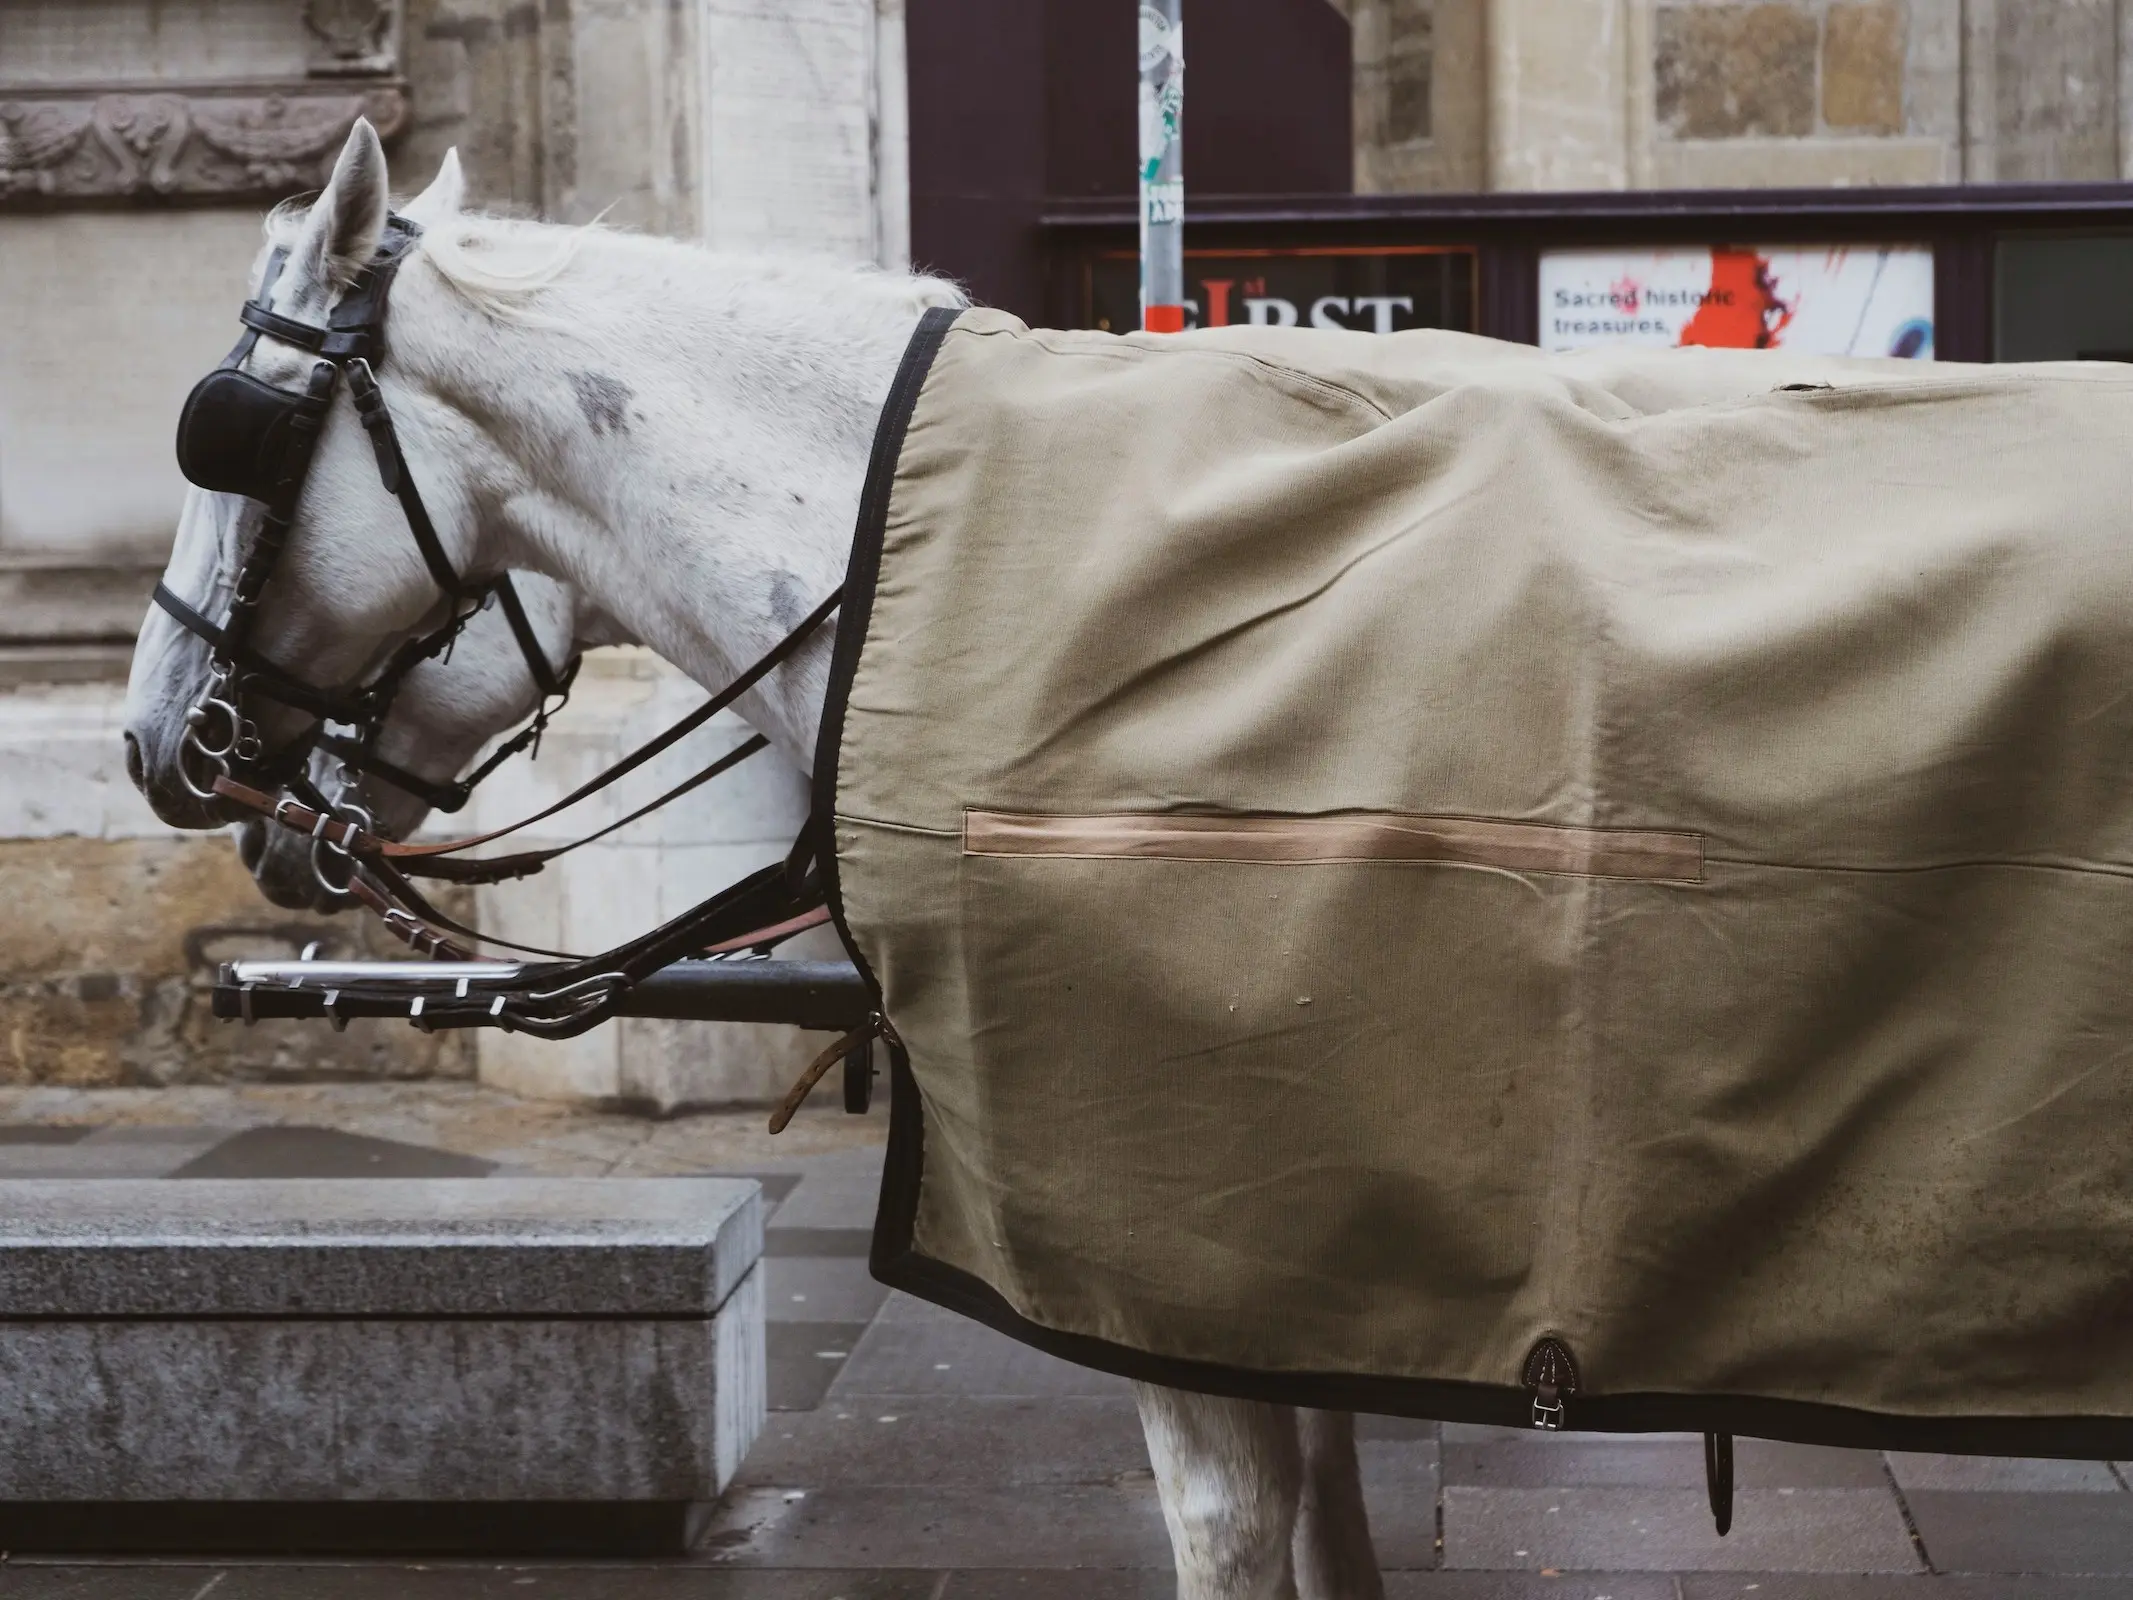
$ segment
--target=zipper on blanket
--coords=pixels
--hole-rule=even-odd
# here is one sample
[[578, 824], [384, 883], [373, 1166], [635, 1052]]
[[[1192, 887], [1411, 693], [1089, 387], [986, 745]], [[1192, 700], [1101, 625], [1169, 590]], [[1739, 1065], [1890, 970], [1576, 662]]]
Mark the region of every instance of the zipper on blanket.
[[1564, 1426], [1567, 1397], [1575, 1395], [1579, 1385], [1576, 1364], [1567, 1346], [1553, 1336], [1540, 1339], [1528, 1354], [1522, 1369], [1522, 1382], [1532, 1395], [1532, 1427], [1547, 1431], [1560, 1431]]

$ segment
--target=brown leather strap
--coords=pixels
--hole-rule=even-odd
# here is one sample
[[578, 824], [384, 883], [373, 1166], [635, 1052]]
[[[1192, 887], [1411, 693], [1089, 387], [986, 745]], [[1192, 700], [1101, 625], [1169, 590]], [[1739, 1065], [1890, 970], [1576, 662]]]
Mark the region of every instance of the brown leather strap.
[[732, 953], [790, 937], [814, 927], [826, 925], [831, 919], [827, 906], [821, 906], [799, 915], [706, 947], [699, 953], [706, 956]]
[[843, 1036], [818, 1055], [801, 1074], [769, 1117], [768, 1132], [773, 1135], [782, 1132], [816, 1085], [829, 1069], [855, 1050], [864, 1046], [881, 1032], [879, 1017], [870, 1017], [867, 1022]]
[[360, 871], [351, 877], [348, 893], [376, 915], [395, 936], [418, 952], [439, 960], [466, 961], [475, 959], [474, 953], [398, 906], [364, 877]]

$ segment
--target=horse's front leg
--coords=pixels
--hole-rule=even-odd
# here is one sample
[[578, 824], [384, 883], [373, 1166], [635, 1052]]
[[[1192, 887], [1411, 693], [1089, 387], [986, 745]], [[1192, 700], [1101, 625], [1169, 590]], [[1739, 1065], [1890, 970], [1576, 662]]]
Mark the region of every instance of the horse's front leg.
[[1300, 1600], [1383, 1600], [1384, 1589], [1372, 1546], [1361, 1485], [1352, 1413], [1298, 1410], [1302, 1466], [1302, 1490], [1293, 1545], [1293, 1561]]
[[1206, 1396], [1136, 1383], [1135, 1392], [1177, 1568], [1179, 1600], [1297, 1600], [1290, 1552], [1302, 1493], [1303, 1463], [1294, 1408]]

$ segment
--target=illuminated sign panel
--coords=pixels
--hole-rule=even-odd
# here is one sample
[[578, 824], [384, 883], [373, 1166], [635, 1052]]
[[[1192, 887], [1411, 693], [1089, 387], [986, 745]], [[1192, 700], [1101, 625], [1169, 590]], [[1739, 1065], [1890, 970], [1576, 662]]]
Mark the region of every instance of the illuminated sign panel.
[[1639, 251], [1571, 250], [1544, 252], [1540, 264], [1539, 342], [1544, 349], [1567, 350], [1609, 345], [1781, 348], [1807, 354], [1932, 358], [1934, 345], [1934, 263], [1931, 248], [1907, 245], [1847, 245], [1820, 247], [1695, 247]]

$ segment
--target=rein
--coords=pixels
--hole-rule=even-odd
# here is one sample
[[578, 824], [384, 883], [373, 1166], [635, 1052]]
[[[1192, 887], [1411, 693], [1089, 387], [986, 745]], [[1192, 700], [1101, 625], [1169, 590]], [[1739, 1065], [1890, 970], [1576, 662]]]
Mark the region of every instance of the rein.
[[[428, 902], [410, 878], [486, 884], [524, 876], [671, 803], [768, 747], [759, 733], [618, 821], [563, 845], [494, 858], [464, 859], [458, 853], [518, 833], [611, 786], [705, 724], [792, 655], [840, 606], [842, 589], [835, 590], [759, 659], [699, 707], [555, 803], [504, 828], [441, 843], [412, 844], [378, 834], [360, 806], [327, 801], [301, 770], [313, 749], [330, 750], [351, 773], [375, 775], [446, 812], [460, 810], [476, 786], [521, 750], [537, 751], [542, 732], [577, 675], [578, 657], [557, 671], [546, 659], [508, 574], [469, 582], [453, 567], [408, 466], [371, 362], [384, 356], [384, 321], [392, 279], [420, 236], [416, 225], [394, 215], [376, 251], [322, 327], [282, 316], [264, 303], [287, 262], [286, 249], [271, 252], [258, 295], [239, 310], [246, 331], [224, 361], [195, 386], [180, 417], [176, 452], [186, 478], [202, 488], [245, 496], [263, 507], [258, 531], [239, 566], [226, 616], [219, 623], [159, 581], [154, 601], [211, 649], [209, 680], [187, 717], [179, 762], [181, 779], [197, 797], [229, 803], [311, 837], [321, 884], [366, 906], [412, 949], [446, 960], [470, 958], [455, 936], [557, 959], [561, 967], [530, 968], [511, 992], [484, 994], [480, 1016], [458, 1017], [448, 1005], [430, 1022], [490, 1023], [563, 1038], [606, 1020], [628, 986], [676, 959], [758, 953], [828, 919], [808, 828], [786, 862], [757, 872], [641, 937], [591, 958], [514, 943], [457, 923]], [[397, 647], [374, 679], [350, 688], [317, 687], [264, 655], [250, 642], [261, 602], [287, 541], [333, 395], [342, 379], [370, 439], [383, 485], [395, 498], [449, 613], [444, 624]], [[448, 653], [469, 620], [492, 601], [501, 606], [542, 699], [532, 720], [465, 777], [438, 784], [377, 758], [373, 748], [402, 681], [418, 663]], [[241, 369], [262, 335], [318, 355], [301, 393], [281, 390]], [[270, 755], [243, 708], [252, 693], [318, 718], [304, 734]], [[348, 882], [333, 884], [320, 863], [321, 848], [349, 861]], [[326, 731], [328, 721], [356, 728], [353, 739]], [[199, 782], [187, 759], [207, 769]]]

